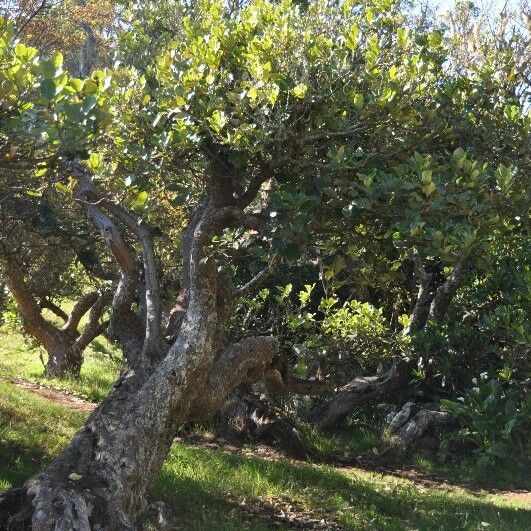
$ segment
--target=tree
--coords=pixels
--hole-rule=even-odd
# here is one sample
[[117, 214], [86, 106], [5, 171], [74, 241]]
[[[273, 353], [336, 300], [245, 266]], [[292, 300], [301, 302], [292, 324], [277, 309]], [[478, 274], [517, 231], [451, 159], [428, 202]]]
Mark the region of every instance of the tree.
[[82, 77], [88, 76], [92, 70], [101, 65], [108, 64], [110, 59], [108, 52], [118, 9], [114, 2], [103, 0], [62, 0], [58, 2], [47, 0], [34, 0], [26, 2], [7, 1], [0, 4], [0, 14], [13, 22], [17, 36], [23, 39], [25, 43], [37, 47], [44, 56], [60, 50], [65, 55], [65, 66], [71, 72]]
[[[103, 282], [112, 279], [113, 273], [98, 265], [101, 258], [96, 242], [87, 237], [87, 224], [79, 221], [79, 212], [65, 205], [59, 189], [49, 184], [42, 185], [37, 179], [46, 171], [44, 151], [37, 155], [34, 146], [27, 143], [27, 138], [16, 132], [27, 128], [33, 122], [22, 122], [21, 109], [30, 104], [38, 69], [57, 71], [64, 81], [67, 77], [61, 70], [61, 56], [37, 65], [35, 49], [17, 43], [10, 48], [11, 54], [2, 54], [3, 77], [2, 122], [0, 142], [3, 161], [0, 195], [2, 228], [0, 232], [0, 264], [3, 279], [17, 303], [25, 331], [47, 350], [48, 358], [45, 373], [49, 376], [70, 375], [78, 377], [85, 347], [106, 328], [100, 320], [111, 300]], [[70, 316], [63, 313], [53, 300], [64, 295], [79, 299]], [[42, 317], [43, 308], [51, 310], [64, 321], [64, 326], [59, 327]], [[42, 81], [37, 97], [46, 98], [55, 88], [46, 88], [46, 83]], [[78, 331], [80, 320], [90, 310], [90, 317], [82, 332]], [[13, 26], [5, 25], [7, 39], [13, 38]], [[82, 283], [93, 284], [90, 293], [83, 292]], [[76, 267], [76, 263], [84, 264], [85, 272]], [[88, 281], [86, 273], [93, 279]]]
[[[454, 73], [443, 75], [446, 54], [439, 31], [412, 33], [404, 26], [399, 5], [391, 1], [334, 4], [310, 3], [307, 9], [257, 0], [232, 13], [223, 2], [182, 3], [180, 24], [153, 45], [153, 60], [137, 68], [95, 73], [87, 80], [63, 79], [55, 68], [35, 83], [47, 101], [34, 98], [18, 115], [38, 117], [43, 106], [55, 110], [43, 125], [53, 142], [45, 146], [46, 179], [62, 184], [85, 208], [87, 215], [101, 233], [121, 272], [108, 329], [121, 345], [126, 362], [114, 388], [67, 447], [50, 465], [21, 488], [0, 495], [0, 522], [9, 529], [31, 524], [34, 528], [131, 529], [146, 506], [146, 495], [181, 423], [212, 416], [239, 385], [262, 379], [278, 353], [278, 339], [265, 334], [227, 343], [226, 329], [241, 290], [256, 288], [263, 276], [260, 271], [244, 284], [230, 261], [231, 253], [243, 239], [256, 258], [243, 275], [268, 264], [274, 252], [295, 263], [314, 240], [324, 249], [353, 210], [359, 217], [345, 227], [367, 226], [353, 235], [355, 243], [376, 239], [376, 249], [398, 239], [396, 247], [413, 259], [415, 243], [421, 259], [440, 261], [439, 269], [448, 268], [439, 297], [446, 307], [465, 254], [450, 244], [457, 229], [477, 225], [479, 233], [498, 221], [493, 212], [521, 172], [499, 164], [505, 155], [518, 163], [527, 156], [519, 138], [514, 145], [496, 137], [503, 150], [500, 161], [489, 158], [479, 131], [466, 140], [483, 160], [478, 162], [458, 147], [473, 128], [486, 130], [494, 123], [529, 134], [529, 120], [498, 85], [480, 70], [471, 80]], [[171, 333], [162, 318], [161, 274], [150, 202], [165, 191], [190, 198], [193, 208], [180, 242], [182, 257], [182, 320]], [[480, 209], [464, 220], [472, 186], [480, 186]], [[453, 221], [442, 236], [450, 240], [443, 247], [436, 234], [447, 217]], [[475, 115], [467, 108], [476, 93]], [[499, 207], [499, 224], [505, 223], [505, 211]], [[496, 188], [492, 198], [487, 189], [493, 182]], [[124, 59], [132, 39], [125, 39]], [[418, 232], [410, 223], [420, 217]], [[489, 97], [480, 91], [489, 84]]]

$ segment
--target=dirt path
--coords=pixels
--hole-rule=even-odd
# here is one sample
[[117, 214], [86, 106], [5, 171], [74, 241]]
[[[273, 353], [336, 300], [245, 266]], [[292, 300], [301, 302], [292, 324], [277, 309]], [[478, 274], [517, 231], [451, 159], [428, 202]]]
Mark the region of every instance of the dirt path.
[[91, 412], [95, 409], [97, 404], [86, 400], [62, 389], [56, 388], [49, 386], [44, 386], [27, 380], [16, 378], [0, 378], [2, 380], [13, 384], [20, 388], [24, 389], [51, 402], [76, 410], [86, 412]]

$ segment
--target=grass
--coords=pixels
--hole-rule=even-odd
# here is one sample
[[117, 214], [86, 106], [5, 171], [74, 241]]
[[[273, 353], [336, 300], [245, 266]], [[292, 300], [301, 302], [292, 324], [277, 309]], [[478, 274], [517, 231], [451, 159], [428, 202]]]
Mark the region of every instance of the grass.
[[[239, 506], [244, 504], [265, 515], [294, 507], [296, 513], [328, 522], [337, 522], [348, 529], [476, 529], [517, 530], [531, 529], [531, 503], [507, 494], [476, 493], [456, 486], [422, 486], [407, 479], [356, 469], [337, 469], [333, 467], [293, 462], [285, 459], [267, 460], [251, 455], [236, 454], [179, 443], [174, 445], [153, 489], [152, 499], [165, 501], [178, 515], [183, 529], [213, 530], [234, 529], [262, 530], [279, 527], [265, 517], [253, 516]], [[49, 402], [6, 381], [0, 381], [0, 489], [19, 485], [50, 461], [67, 443], [84, 421], [85, 414]], [[5, 327], [0, 330], [0, 375], [4, 378], [22, 378], [75, 392], [93, 401], [100, 401], [111, 387], [119, 368], [117, 354], [104, 339], [98, 338], [87, 351], [80, 379], [44, 379], [39, 349], [30, 347], [24, 338], [11, 328]], [[356, 454], [377, 446], [380, 431], [367, 426], [351, 426], [327, 435], [308, 427], [303, 428], [303, 437], [321, 451], [327, 453], [341, 451]], [[489, 478], [480, 478], [472, 465], [442, 464], [416, 456], [413, 465], [418, 469], [454, 480], [474, 482], [484, 480], [498, 485], [515, 484], [529, 488], [531, 481], [528, 476], [521, 476], [519, 483], [513, 470], [498, 470]]]
[[39, 398], [7, 382], [0, 382], [0, 489], [20, 484], [45, 464], [64, 447], [84, 421], [85, 414], [77, 411], [73, 411]]
[[377, 426], [373, 428], [366, 425], [352, 426], [342, 426], [333, 431], [323, 432], [308, 424], [302, 424], [299, 429], [301, 436], [305, 442], [323, 454], [328, 455], [335, 453], [339, 454], [344, 453], [355, 455], [368, 451], [379, 445], [381, 433], [381, 426]]
[[0, 376], [4, 378], [20, 378], [73, 392], [91, 401], [99, 402], [106, 396], [116, 379], [119, 369], [118, 354], [115, 348], [104, 338], [100, 336], [86, 349], [84, 362], [82, 366], [80, 379], [64, 378], [44, 378], [43, 373], [47, 357], [44, 349], [31, 344], [23, 335], [16, 331], [12, 326], [4, 325], [0, 330]]
[[478, 468], [475, 458], [461, 456], [453, 462], [443, 462], [426, 458], [415, 454], [411, 464], [414, 469], [427, 474], [433, 474], [448, 481], [501, 489], [523, 489], [531, 491], [531, 470], [528, 464], [513, 461], [502, 466], [492, 464], [485, 468]]
[[[152, 499], [165, 501], [178, 515], [183, 529], [216, 530], [248, 529], [255, 530], [269, 529], [273, 524], [266, 519], [248, 515], [240, 509], [240, 502], [255, 507], [273, 505], [280, 510], [294, 505], [300, 512], [342, 524], [346, 529], [470, 529], [523, 530], [531, 528], [531, 504], [503, 494], [474, 493], [459, 487], [422, 487], [409, 480], [356, 469], [346, 470], [326, 466], [298, 463], [283, 459], [271, 460], [175, 443], [153, 489]], [[0, 382], [0, 489], [18, 485], [38, 470], [60, 451], [83, 422], [85, 414], [53, 404], [7, 382]]]

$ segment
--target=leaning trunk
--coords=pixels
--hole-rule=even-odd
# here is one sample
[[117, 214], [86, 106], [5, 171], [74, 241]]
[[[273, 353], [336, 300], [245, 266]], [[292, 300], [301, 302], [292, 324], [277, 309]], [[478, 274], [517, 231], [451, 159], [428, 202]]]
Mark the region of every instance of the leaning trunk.
[[150, 353], [150, 360], [163, 358], [160, 364], [143, 358], [146, 351], [141, 344], [136, 355], [129, 354], [128, 359], [135, 360], [134, 365], [126, 365], [113, 391], [92, 414], [67, 448], [42, 472], [27, 482], [21, 490], [4, 493], [0, 498], [0, 528], [16, 529], [31, 525], [34, 530], [63, 529], [133, 529], [137, 518], [146, 509], [146, 495], [169, 450], [178, 426], [190, 418], [210, 416], [236, 387], [253, 373], [257, 363], [262, 370], [276, 353], [276, 342], [270, 338], [247, 339], [224, 351], [220, 350], [219, 331], [227, 312], [219, 293], [218, 271], [212, 260], [202, 260], [204, 246], [211, 242], [213, 231], [220, 226], [214, 208], [206, 208], [195, 228], [188, 256], [184, 257], [190, 265], [190, 285], [187, 311], [175, 343], [165, 352]]
[[395, 393], [404, 387], [407, 383], [411, 369], [411, 363], [398, 358], [387, 372], [374, 376], [356, 378], [348, 384], [343, 387], [330, 399], [314, 407], [307, 413], [305, 420], [322, 429], [331, 428], [342, 420], [356, 408], [368, 403], [384, 398], [391, 399]]

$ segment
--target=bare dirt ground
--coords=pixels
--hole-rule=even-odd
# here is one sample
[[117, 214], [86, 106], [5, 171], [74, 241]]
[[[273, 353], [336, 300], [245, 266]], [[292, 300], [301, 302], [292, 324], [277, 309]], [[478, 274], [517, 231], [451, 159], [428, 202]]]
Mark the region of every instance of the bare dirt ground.
[[49, 386], [44, 386], [30, 381], [17, 378], [4, 380], [7, 381], [17, 386], [54, 403], [60, 405], [73, 409], [86, 412], [91, 412], [96, 408], [96, 404], [86, 400], [67, 391]]

